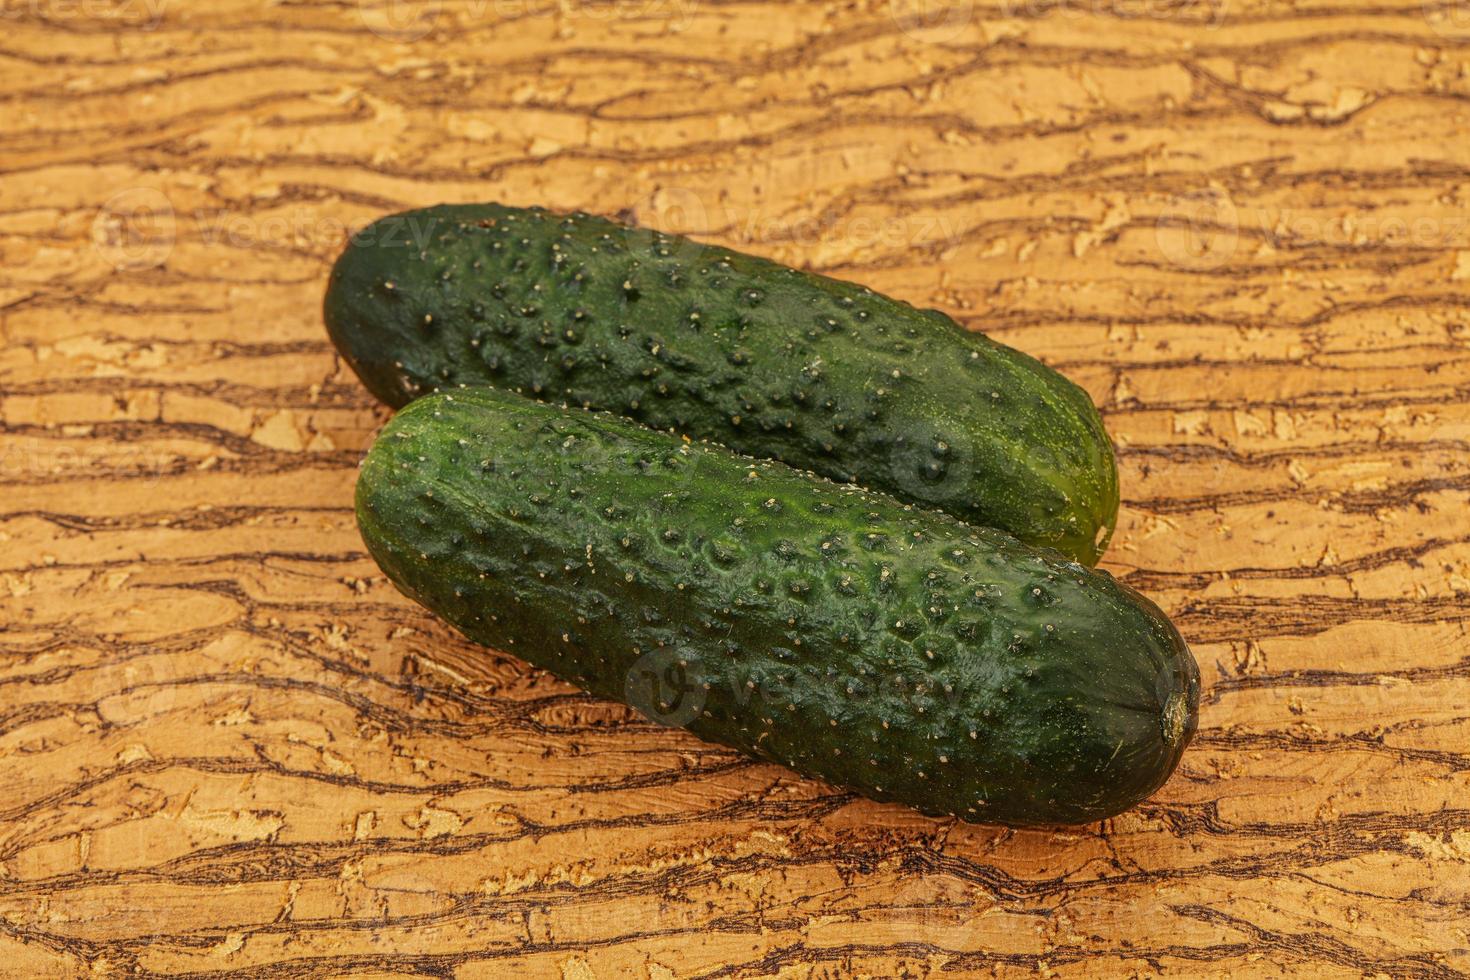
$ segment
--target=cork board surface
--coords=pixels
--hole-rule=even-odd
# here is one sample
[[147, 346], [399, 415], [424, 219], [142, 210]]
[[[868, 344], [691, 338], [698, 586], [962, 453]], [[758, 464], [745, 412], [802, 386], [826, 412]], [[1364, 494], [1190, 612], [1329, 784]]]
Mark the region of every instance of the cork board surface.
[[[6, 0], [0, 4], [0, 835], [0, 975], [23, 977], [877, 978], [954, 976], [1455, 977], [1470, 974], [1470, 15], [1463, 0], [784, 3], [752, 0], [376, 0], [329, 2]], [[332, 354], [319, 319], [325, 274], [347, 231], [406, 206], [489, 199], [622, 215], [861, 282], [952, 315], [1065, 371], [1091, 391], [1120, 447], [1125, 509], [1106, 567], [1160, 601], [1190, 640], [1206, 677], [1201, 733], [1173, 780], [1148, 804], [1100, 825], [1030, 832], [961, 824], [876, 805], [652, 724], [460, 639], [397, 594], [366, 557], [349, 510], [356, 463], [385, 416]]]

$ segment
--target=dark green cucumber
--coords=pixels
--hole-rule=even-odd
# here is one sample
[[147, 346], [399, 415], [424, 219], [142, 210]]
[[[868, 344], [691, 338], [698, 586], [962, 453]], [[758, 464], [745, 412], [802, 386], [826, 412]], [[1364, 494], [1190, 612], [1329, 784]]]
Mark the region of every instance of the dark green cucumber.
[[695, 444], [604, 413], [558, 408], [495, 389], [476, 388], [424, 397], [397, 413], [367, 455], [356, 488], [357, 518], [370, 552], [393, 583], [477, 642], [509, 652], [599, 695], [625, 700], [655, 719], [873, 797], [971, 821], [1023, 824], [1084, 822], [1114, 815], [1148, 796], [1167, 779], [1195, 728], [1199, 677], [1194, 658], [1160, 609], [1110, 576], [1026, 546], [1006, 534], [707, 443]]
[[885, 492], [1095, 564], [1117, 519], [1118, 485], [1112, 447], [1087, 393], [1028, 355], [969, 332], [938, 311], [920, 310], [864, 288], [676, 236], [642, 231], [599, 218], [485, 204], [435, 207], [382, 219], [358, 235], [335, 264], [325, 302], [325, 320], [335, 345], [373, 394], [395, 407], [435, 389], [487, 384], [547, 400], [618, 413], [657, 429], [670, 430]]

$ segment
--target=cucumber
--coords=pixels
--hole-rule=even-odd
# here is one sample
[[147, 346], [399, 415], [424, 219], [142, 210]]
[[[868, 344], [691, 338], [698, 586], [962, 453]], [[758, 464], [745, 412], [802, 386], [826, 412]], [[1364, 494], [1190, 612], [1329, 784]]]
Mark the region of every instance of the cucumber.
[[384, 218], [357, 235], [332, 270], [323, 312], [336, 348], [376, 396], [394, 407], [436, 389], [487, 384], [547, 400], [618, 413], [660, 430], [671, 430], [885, 492], [1095, 564], [1117, 520], [1118, 482], [1112, 448], [1095, 407], [1082, 389], [1027, 355], [966, 330], [937, 310], [921, 310], [863, 288], [676, 236], [630, 228], [601, 218], [487, 204], [435, 207]]
[[601, 696], [625, 700], [652, 718], [869, 796], [971, 821], [1016, 824], [1076, 823], [1110, 817], [1148, 796], [1167, 779], [1196, 726], [1199, 671], [1182, 638], [1156, 606], [1109, 576], [986, 529], [879, 494], [636, 425], [611, 414], [559, 408], [488, 387], [436, 394], [411, 403], [385, 427], [364, 461], [356, 487], [357, 520], [371, 555], [402, 592], [436, 612], [473, 641], [511, 653]]

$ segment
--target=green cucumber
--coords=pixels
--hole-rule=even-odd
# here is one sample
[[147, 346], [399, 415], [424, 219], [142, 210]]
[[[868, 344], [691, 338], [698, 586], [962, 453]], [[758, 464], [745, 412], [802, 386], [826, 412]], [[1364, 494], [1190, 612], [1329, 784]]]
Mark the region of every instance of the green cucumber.
[[630, 228], [601, 218], [487, 204], [433, 207], [383, 219], [356, 235], [332, 271], [323, 312], [337, 348], [375, 396], [396, 407], [430, 390], [490, 384], [541, 399], [618, 413], [645, 424], [861, 485], [1053, 548], [1091, 566], [1101, 554], [1117, 518], [1118, 484], [1112, 448], [1095, 407], [1084, 390], [1025, 354], [967, 331], [939, 311], [918, 309], [862, 287], [676, 236]]
[[601, 696], [624, 700], [660, 721], [869, 796], [971, 821], [1016, 824], [1076, 823], [1109, 817], [1144, 799], [1167, 779], [1196, 726], [1199, 668], [1178, 633], [1155, 605], [1106, 574], [1024, 545], [1011, 536], [708, 443], [694, 443], [605, 414], [550, 406], [490, 387], [435, 394], [408, 405], [385, 427], [364, 461], [355, 491], [358, 523], [372, 557], [401, 591], [439, 614], [473, 641], [511, 653]]

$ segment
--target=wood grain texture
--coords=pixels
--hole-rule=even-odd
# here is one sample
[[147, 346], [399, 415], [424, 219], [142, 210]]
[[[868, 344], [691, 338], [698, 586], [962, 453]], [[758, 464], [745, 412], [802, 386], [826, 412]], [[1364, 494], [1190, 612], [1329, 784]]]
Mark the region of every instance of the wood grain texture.
[[[996, 976], [1459, 977], [1470, 973], [1470, 13], [1464, 0], [1026, 0], [799, 4], [753, 0], [314, 0], [258, 6], [245, 0], [0, 0], [0, 910], [0, 975], [13, 976], [777, 978]], [[349, 508], [356, 463], [385, 416], [332, 354], [319, 319], [325, 272], [347, 233], [390, 209], [483, 199], [621, 214], [855, 280], [949, 313], [1070, 373], [1097, 399], [1120, 446], [1125, 512], [1106, 566], [1160, 600], [1192, 643], [1207, 680], [1199, 740], [1155, 800], [1103, 825], [1022, 832], [936, 820], [866, 802], [654, 725], [460, 639], [394, 592], [363, 552]]]

